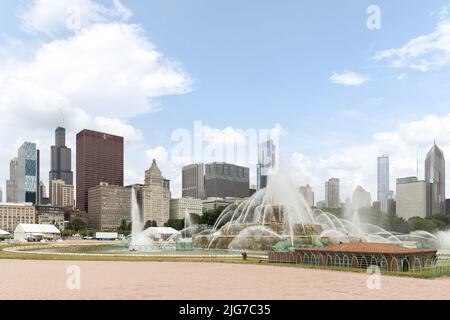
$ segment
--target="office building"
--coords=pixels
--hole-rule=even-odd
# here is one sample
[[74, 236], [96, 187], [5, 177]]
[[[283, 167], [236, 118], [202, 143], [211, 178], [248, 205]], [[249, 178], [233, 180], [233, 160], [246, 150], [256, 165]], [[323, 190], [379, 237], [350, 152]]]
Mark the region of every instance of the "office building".
[[257, 190], [263, 189], [267, 187], [268, 179], [269, 176], [276, 165], [276, 148], [274, 144], [273, 140], [269, 140], [260, 144], [258, 150], [257, 178]]
[[247, 198], [249, 195], [249, 168], [244, 167], [231, 164], [214, 162], [205, 166], [205, 198], [225, 198], [229, 197], [242, 198]]
[[6, 186], [6, 202], [9, 203], [17, 203], [17, 179], [18, 163], [18, 159], [16, 158], [10, 161], [10, 177], [8, 181], [7, 179]]
[[0, 229], [10, 232], [14, 232], [15, 228], [20, 224], [35, 224], [35, 207], [30, 203], [23, 203], [19, 204], [13, 203], [7, 203], [5, 204], [0, 204]]
[[389, 188], [389, 178], [390, 174], [389, 155], [384, 155], [377, 158], [377, 200], [380, 201], [387, 200], [390, 189]]
[[409, 177], [397, 179], [396, 188], [396, 212], [398, 216], [407, 220], [413, 217], [417, 217], [426, 218], [427, 206], [426, 200], [427, 192], [427, 185], [425, 181], [420, 181], [415, 177]]
[[142, 203], [142, 211], [144, 222], [151, 221], [155, 221], [161, 228], [170, 218], [170, 204], [171, 194], [167, 184], [164, 183], [165, 180], [155, 160], [153, 160], [152, 165], [145, 173], [145, 182], [143, 187], [142, 185], [142, 196], [140, 196]]
[[205, 192], [204, 175], [205, 167], [203, 163], [193, 164], [183, 167], [182, 172], [182, 198], [188, 198], [203, 199], [205, 196]]
[[325, 203], [327, 208], [339, 208], [340, 206], [340, 180], [337, 178], [332, 178], [325, 182]]
[[180, 220], [185, 218], [186, 214], [194, 214], [202, 217], [203, 212], [202, 207], [202, 200], [193, 198], [182, 198], [178, 199], [170, 199], [170, 219]]
[[367, 208], [371, 207], [372, 199], [371, 201], [371, 196], [370, 192], [366, 191], [362, 186], [357, 186], [354, 191], [352, 195], [352, 201], [351, 199], [353, 211], [354, 210], [358, 210], [362, 208]]
[[76, 204], [76, 208], [82, 211], [87, 211], [88, 207], [88, 195], [89, 189], [97, 186], [102, 182], [117, 186], [123, 186], [124, 174], [124, 141], [123, 137], [113, 135], [89, 130], [84, 130], [77, 134], [76, 141], [76, 147], [77, 151], [76, 158], [76, 193], [77, 199]]
[[51, 147], [51, 169], [49, 173], [49, 181], [56, 180], [62, 180], [68, 185], [73, 185], [73, 174], [71, 166], [71, 149], [66, 146], [65, 128], [58, 127], [55, 132], [55, 145]]
[[63, 208], [57, 206], [45, 205], [37, 205], [36, 208], [36, 217], [35, 224], [55, 225], [58, 229], [63, 230], [65, 225], [65, 220], [64, 216], [65, 212]]
[[25, 142], [19, 149], [18, 154], [18, 162], [16, 186], [16, 203], [29, 203], [38, 204], [39, 196], [38, 188], [39, 184], [39, 152], [36, 148], [36, 143]]
[[442, 214], [445, 214], [446, 209], [445, 178], [445, 159], [443, 151], [434, 142], [434, 144], [426, 156], [425, 165], [425, 180], [427, 184], [427, 215], [430, 216]]
[[313, 207], [314, 207], [315, 203], [314, 197], [314, 193], [312, 190], [311, 186], [308, 184], [305, 186], [300, 186], [300, 192], [303, 197], [308, 205], [308, 206]]
[[50, 203], [54, 206], [61, 207], [74, 208], [74, 185], [67, 185], [64, 180], [52, 180], [50, 183], [52, 192], [50, 199]]
[[131, 188], [119, 186], [110, 185], [106, 183], [102, 183], [97, 186], [89, 189], [89, 199], [88, 203], [89, 205], [88, 209], [89, 215], [89, 225], [96, 230], [112, 230], [118, 228], [121, 224], [123, 220], [127, 220], [127, 225], [131, 220]]
[[232, 199], [214, 198], [210, 198], [202, 201], [202, 209], [203, 213], [210, 212], [211, 212], [220, 208], [225, 208], [227, 207], [234, 202]]

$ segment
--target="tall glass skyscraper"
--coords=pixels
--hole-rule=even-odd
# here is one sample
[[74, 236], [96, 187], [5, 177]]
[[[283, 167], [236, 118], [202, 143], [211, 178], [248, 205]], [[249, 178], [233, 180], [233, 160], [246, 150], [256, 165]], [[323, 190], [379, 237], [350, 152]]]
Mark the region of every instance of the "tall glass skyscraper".
[[426, 156], [425, 165], [425, 178], [427, 185], [427, 215], [429, 216], [446, 213], [445, 182], [445, 159], [444, 154], [435, 142], [431, 149]]
[[38, 184], [39, 180], [38, 176], [39, 172], [38, 165], [39, 167], [38, 151], [35, 143], [26, 142], [19, 148], [18, 152], [17, 185], [16, 187], [17, 189], [16, 199], [18, 203], [23, 203], [25, 202], [30, 203], [37, 204], [38, 198]]
[[383, 201], [387, 201], [391, 196], [389, 185], [389, 178], [390, 174], [389, 167], [389, 155], [385, 155], [378, 157], [377, 168], [377, 200], [381, 202]]
[[257, 190], [263, 189], [267, 187], [268, 178], [270, 169], [274, 168], [276, 164], [276, 151], [275, 146], [273, 140], [269, 140], [259, 145], [258, 154], [257, 177]]

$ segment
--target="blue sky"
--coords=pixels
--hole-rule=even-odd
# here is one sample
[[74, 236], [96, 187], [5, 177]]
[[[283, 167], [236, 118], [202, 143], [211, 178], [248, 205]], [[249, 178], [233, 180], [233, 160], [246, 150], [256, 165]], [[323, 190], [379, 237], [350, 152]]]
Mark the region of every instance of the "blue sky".
[[[143, 174], [151, 156], [160, 157], [164, 173], [174, 181], [174, 188], [179, 190], [179, 166], [170, 159], [170, 151], [174, 144], [170, 140], [172, 132], [180, 127], [192, 130], [194, 122], [199, 120], [209, 127], [220, 131], [226, 128], [261, 129], [281, 125], [286, 132], [281, 141], [280, 152], [295, 170], [298, 183], [312, 183], [320, 200], [323, 194], [323, 181], [333, 175], [343, 179], [343, 199], [359, 183], [375, 195], [376, 155], [388, 151], [392, 158], [392, 189], [395, 177], [414, 174], [416, 149], [422, 159], [434, 136], [446, 151], [450, 144], [447, 114], [450, 109], [450, 76], [447, 58], [450, 54], [449, 33], [438, 34], [442, 39], [437, 50], [429, 49], [420, 54], [398, 57], [407, 43], [417, 37], [431, 34], [449, 18], [444, 8], [450, 4], [446, 1], [304, 1], [164, 0], [158, 1], [122, 0], [121, 4], [133, 15], [107, 14], [90, 20], [82, 27], [88, 32], [97, 24], [115, 24], [138, 25], [142, 29], [140, 35], [174, 67], [174, 73], [182, 73], [188, 81], [171, 85], [153, 95], [149, 110], [138, 109], [125, 115], [119, 113], [120, 103], [96, 109], [83, 104], [90, 97], [100, 105], [109, 102], [94, 95], [107, 89], [100, 82], [95, 90], [88, 91], [64, 93], [68, 102], [66, 118], [71, 118], [71, 109], [83, 110], [88, 118], [106, 117], [120, 121], [138, 136], [128, 147], [126, 180], [131, 183]], [[5, 0], [0, 6], [0, 54], [5, 60], [37, 65], [36, 54], [45, 45], [78, 37], [79, 33], [56, 26], [60, 21], [54, 16], [57, 33], [48, 35], [40, 17], [27, 15], [34, 30], [25, 27], [20, 15], [39, 6], [51, 6], [47, 1], [19, 1]], [[20, 139], [37, 139], [44, 151], [50, 145], [54, 125], [49, 121], [41, 126], [25, 126]], [[0, 160], [2, 182], [7, 179], [7, 164], [19, 144], [18, 138], [11, 133], [0, 147], [5, 155]], [[382, 23], [380, 30], [368, 30], [366, 8], [372, 4], [380, 6]], [[332, 75], [347, 75], [351, 73], [365, 80], [358, 85], [331, 82]], [[433, 64], [425, 70], [416, 69], [417, 62], [439, 59], [445, 61]], [[1, 63], [0, 75], [16, 74], [13, 66], [7, 63]], [[399, 50], [382, 59], [375, 59], [376, 55], [390, 49]], [[113, 8], [113, 1], [106, 0], [95, 2], [105, 8]], [[67, 125], [74, 133], [81, 127], [68, 121]], [[72, 5], [78, 1], [85, 5], [89, 0], [64, 0]], [[13, 108], [0, 105], [0, 109], [12, 113]], [[134, 108], [123, 99], [122, 108]], [[392, 63], [400, 59], [400, 66], [392, 68]], [[432, 38], [424, 45], [434, 46]], [[49, 140], [44, 136], [48, 127]], [[27, 103], [33, 104], [32, 96]]]

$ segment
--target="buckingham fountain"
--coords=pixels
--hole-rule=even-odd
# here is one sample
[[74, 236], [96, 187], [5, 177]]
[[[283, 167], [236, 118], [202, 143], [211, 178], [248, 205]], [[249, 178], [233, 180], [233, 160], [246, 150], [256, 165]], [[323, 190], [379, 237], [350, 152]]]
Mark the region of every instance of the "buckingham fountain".
[[422, 231], [418, 231], [405, 235], [394, 234], [376, 225], [361, 222], [357, 212], [350, 215], [347, 219], [339, 218], [332, 214], [316, 209], [311, 209], [298, 191], [295, 183], [289, 173], [281, 171], [276, 174], [270, 176], [267, 188], [259, 191], [249, 198], [229, 205], [218, 218], [214, 226], [197, 225], [191, 221], [189, 213], [186, 212], [184, 229], [180, 231], [162, 243], [155, 243], [144, 228], [140, 210], [135, 191], [132, 191], [131, 200], [132, 234], [128, 241], [128, 246], [131, 252], [191, 251], [195, 249], [201, 252], [219, 250], [233, 252], [266, 252], [274, 248], [297, 248], [320, 247], [342, 243], [358, 243], [362, 242], [392, 244], [401, 246], [408, 242], [414, 242], [438, 247], [442, 239], [450, 244], [450, 240], [447, 234], [443, 233], [438, 236]]

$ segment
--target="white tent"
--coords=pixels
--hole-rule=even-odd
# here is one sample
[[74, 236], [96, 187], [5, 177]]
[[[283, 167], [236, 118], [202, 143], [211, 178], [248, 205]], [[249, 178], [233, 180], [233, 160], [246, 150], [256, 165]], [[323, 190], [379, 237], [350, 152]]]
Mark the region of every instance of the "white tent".
[[144, 231], [146, 235], [153, 239], [153, 240], [166, 239], [175, 234], [177, 234], [180, 232], [170, 227], [150, 227]]
[[60, 235], [60, 231], [53, 225], [37, 224], [19, 224], [16, 228], [14, 232], [14, 240], [18, 242], [26, 242], [29, 240], [37, 240], [39, 237], [47, 239], [49, 238], [53, 239]]
[[11, 234], [10, 233], [1, 229], [0, 230], [0, 237], [7, 237]]

